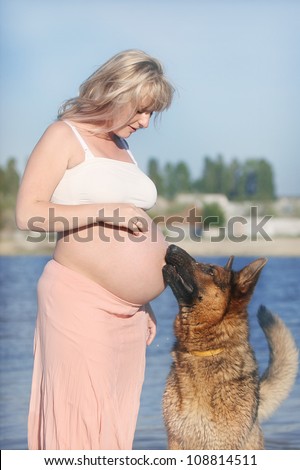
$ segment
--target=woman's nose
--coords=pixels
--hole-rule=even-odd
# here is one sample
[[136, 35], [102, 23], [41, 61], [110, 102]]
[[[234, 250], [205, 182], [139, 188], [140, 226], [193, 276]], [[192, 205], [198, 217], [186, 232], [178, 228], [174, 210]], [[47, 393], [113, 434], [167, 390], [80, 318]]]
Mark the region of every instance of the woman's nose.
[[151, 116], [151, 113], [142, 113], [139, 118], [138, 122], [139, 122], [140, 127], [145, 128], [147, 128], [149, 125], [150, 120]]

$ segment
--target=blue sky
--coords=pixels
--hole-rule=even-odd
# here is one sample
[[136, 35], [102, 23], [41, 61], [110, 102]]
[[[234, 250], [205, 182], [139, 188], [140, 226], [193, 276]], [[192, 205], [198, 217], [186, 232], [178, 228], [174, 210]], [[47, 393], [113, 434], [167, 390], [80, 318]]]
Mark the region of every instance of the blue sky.
[[8, 156], [16, 156], [22, 171], [32, 149], [46, 127], [55, 119], [58, 107], [66, 99], [77, 94], [79, 84], [102, 63], [120, 50], [131, 48], [143, 49], [163, 61], [167, 74], [177, 89], [173, 107], [164, 114], [158, 124], [136, 134], [128, 141], [141, 167], [145, 170], [149, 156], [155, 156], [163, 163], [184, 160], [189, 166], [195, 178], [201, 173], [204, 156], [222, 153], [227, 162], [236, 157], [242, 161], [250, 157], [264, 157], [273, 165], [278, 195], [300, 195], [299, 175], [300, 171], [300, 2], [295, 0], [72, 0], [0, 0], [1, 50], [1, 94], [0, 161], [4, 162]]

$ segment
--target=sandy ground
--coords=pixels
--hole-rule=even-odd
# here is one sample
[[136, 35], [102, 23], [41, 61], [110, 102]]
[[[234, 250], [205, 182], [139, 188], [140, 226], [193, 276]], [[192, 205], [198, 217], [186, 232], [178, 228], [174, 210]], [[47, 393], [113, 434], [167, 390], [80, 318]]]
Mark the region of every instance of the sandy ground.
[[[209, 239], [202, 238], [197, 241], [186, 239], [180, 242], [173, 242], [172, 239], [168, 241], [182, 247], [193, 256], [227, 256], [231, 255], [240, 256], [277, 256], [300, 257], [300, 237], [281, 237], [268, 241], [261, 239], [254, 241], [247, 240], [240, 242], [234, 242], [227, 239], [219, 242], [213, 241]], [[38, 243], [34, 243], [26, 241], [27, 234], [23, 232], [5, 233], [0, 233], [0, 255], [51, 255], [55, 246], [55, 242], [46, 240]]]

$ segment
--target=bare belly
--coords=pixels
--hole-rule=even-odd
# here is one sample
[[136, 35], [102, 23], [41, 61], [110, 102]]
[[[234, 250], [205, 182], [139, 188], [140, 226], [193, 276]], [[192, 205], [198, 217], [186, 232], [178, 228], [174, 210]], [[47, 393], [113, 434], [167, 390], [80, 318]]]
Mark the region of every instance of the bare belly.
[[134, 304], [143, 304], [152, 300], [160, 294], [165, 288], [162, 273], [167, 244], [158, 226], [146, 215], [149, 230], [136, 236], [130, 232], [110, 226], [97, 225], [82, 229], [78, 232], [64, 236], [58, 240], [54, 255], [56, 261], [70, 268], [83, 274], [117, 296]]

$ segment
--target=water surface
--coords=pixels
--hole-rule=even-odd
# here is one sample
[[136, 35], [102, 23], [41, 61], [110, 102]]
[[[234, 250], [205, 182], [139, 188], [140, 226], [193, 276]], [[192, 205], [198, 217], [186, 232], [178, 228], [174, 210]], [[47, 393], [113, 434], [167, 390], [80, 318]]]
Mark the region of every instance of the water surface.
[[[32, 367], [32, 351], [34, 328], [36, 313], [36, 283], [49, 257], [45, 256], [1, 256], [0, 261], [0, 375], [1, 385], [0, 408], [0, 449], [27, 449], [27, 416]], [[162, 420], [161, 401], [166, 379], [171, 363], [170, 351], [174, 340], [173, 333], [173, 322], [178, 309], [176, 300], [168, 287], [152, 304], [158, 320], [158, 333], [153, 343], [147, 350], [147, 368], [134, 444], [134, 449], [166, 449], [166, 435]], [[300, 342], [300, 258], [270, 258], [262, 273], [249, 308], [251, 334], [250, 338], [262, 371], [268, 364], [268, 348], [262, 332], [257, 322], [256, 315], [258, 306], [262, 303], [281, 317], [292, 330], [299, 348]], [[300, 381], [299, 373], [294, 389], [288, 398], [271, 418], [263, 426], [267, 449], [300, 449]], [[233, 269], [240, 269], [254, 258], [236, 258]], [[226, 258], [206, 258], [205, 261], [225, 265]]]

